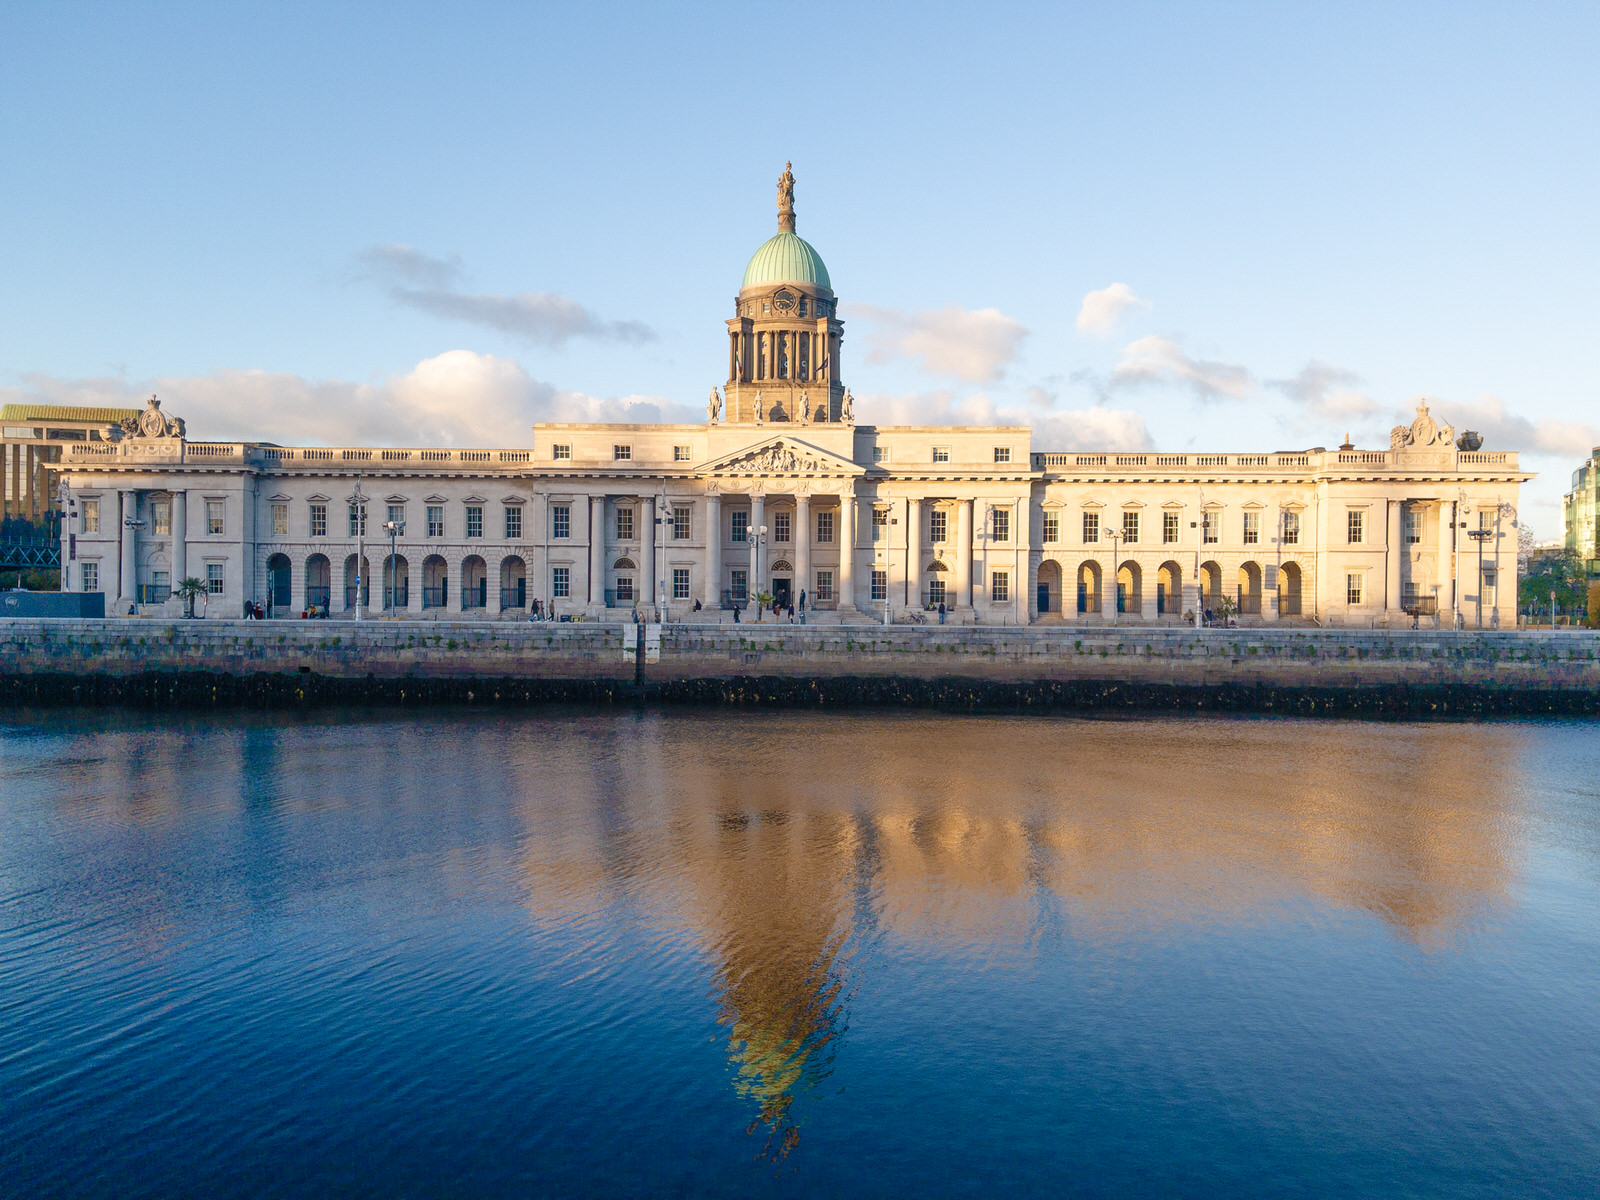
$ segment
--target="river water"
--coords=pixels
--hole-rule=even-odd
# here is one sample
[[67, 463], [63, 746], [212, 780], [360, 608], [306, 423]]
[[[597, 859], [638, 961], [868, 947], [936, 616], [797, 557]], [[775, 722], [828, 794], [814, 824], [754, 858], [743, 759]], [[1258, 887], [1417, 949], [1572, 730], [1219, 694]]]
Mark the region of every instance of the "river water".
[[15, 712], [0, 720], [0, 1188], [4, 1196], [840, 1195], [1592, 1196], [1600, 1192], [1600, 724], [1383, 725], [1307, 721], [545, 711], [260, 717]]

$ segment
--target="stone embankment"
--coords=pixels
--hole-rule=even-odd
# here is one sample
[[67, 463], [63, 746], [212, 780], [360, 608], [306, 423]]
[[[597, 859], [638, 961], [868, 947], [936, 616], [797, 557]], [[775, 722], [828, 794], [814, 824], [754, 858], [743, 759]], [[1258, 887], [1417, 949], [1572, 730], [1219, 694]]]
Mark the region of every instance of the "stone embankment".
[[1390, 631], [1148, 628], [1017, 628], [754, 625], [639, 627], [613, 624], [368, 623], [18, 619], [0, 622], [0, 704], [132, 704], [142, 706], [294, 706], [322, 703], [415, 703], [656, 702], [778, 707], [856, 706], [1031, 710], [1148, 709], [1390, 717], [1455, 717], [1519, 713], [1600, 713], [1600, 635], [1590, 631]]

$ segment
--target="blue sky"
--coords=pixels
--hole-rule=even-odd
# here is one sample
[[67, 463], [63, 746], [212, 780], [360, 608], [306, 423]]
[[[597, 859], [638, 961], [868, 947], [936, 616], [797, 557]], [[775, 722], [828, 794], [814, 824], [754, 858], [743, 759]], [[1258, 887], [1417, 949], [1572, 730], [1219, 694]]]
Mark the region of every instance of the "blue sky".
[[1541, 472], [1522, 508], [1541, 535], [1555, 535], [1568, 473], [1600, 438], [1594, 354], [1600, 270], [1600, 5], [1518, 5], [674, 6], [10, 5], [0, 20], [0, 398], [116, 401], [157, 390], [197, 436], [364, 443], [526, 444], [534, 419], [696, 419], [725, 370], [723, 327], [747, 257], [774, 229], [774, 178], [793, 159], [800, 232], [824, 255], [847, 316], [844, 374], [864, 419], [1032, 422], [1035, 448], [1273, 449], [1356, 442], [1381, 447], [1418, 398]]

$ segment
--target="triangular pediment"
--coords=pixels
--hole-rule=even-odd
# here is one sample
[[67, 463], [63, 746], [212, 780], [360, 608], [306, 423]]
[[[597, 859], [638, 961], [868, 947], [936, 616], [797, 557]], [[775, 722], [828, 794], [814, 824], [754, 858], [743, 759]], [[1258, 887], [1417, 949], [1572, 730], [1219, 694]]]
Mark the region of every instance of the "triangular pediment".
[[719, 476], [857, 476], [865, 474], [865, 469], [847, 458], [789, 435], [781, 435], [745, 448], [703, 464], [697, 468], [697, 474]]

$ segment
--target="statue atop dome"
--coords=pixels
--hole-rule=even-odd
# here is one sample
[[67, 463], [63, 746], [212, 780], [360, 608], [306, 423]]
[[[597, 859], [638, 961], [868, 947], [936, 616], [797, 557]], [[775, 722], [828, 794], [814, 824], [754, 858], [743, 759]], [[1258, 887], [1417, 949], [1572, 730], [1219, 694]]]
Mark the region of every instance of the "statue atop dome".
[[794, 204], [794, 177], [792, 173], [792, 162], [786, 162], [785, 170], [778, 180], [778, 207], [780, 232], [794, 232], [796, 227]]

